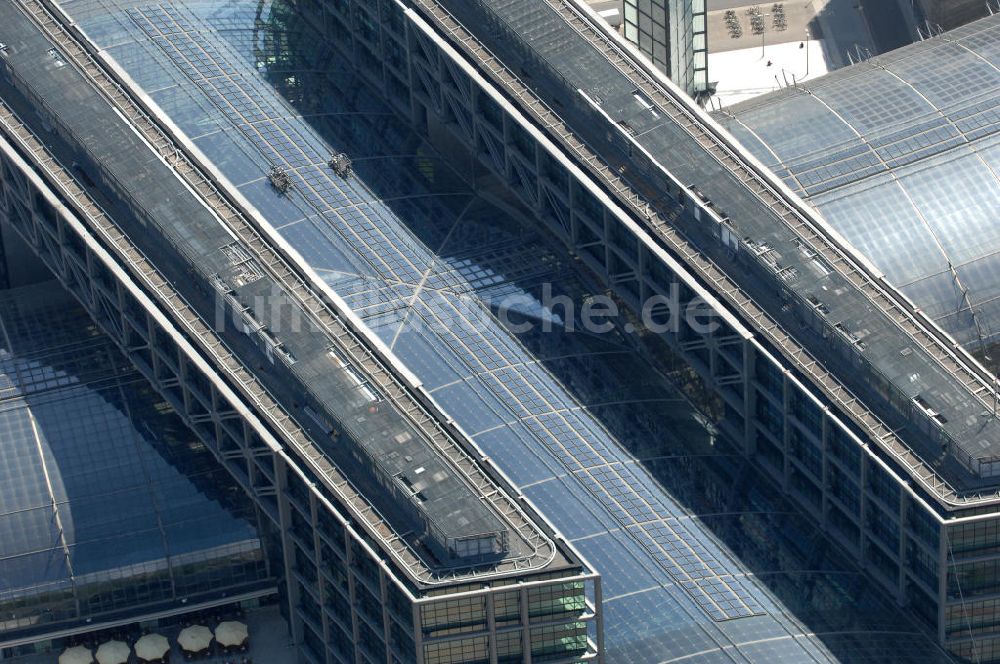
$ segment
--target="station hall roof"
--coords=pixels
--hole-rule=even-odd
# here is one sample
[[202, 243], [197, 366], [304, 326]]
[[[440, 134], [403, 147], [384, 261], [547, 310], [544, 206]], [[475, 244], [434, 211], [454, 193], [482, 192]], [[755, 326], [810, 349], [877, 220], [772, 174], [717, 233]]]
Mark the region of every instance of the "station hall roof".
[[736, 105], [715, 114], [717, 120], [792, 189], [819, 210], [825, 219], [887, 275], [888, 279], [966, 348], [977, 354], [1000, 338], [1000, 227], [995, 220], [1000, 204], [1000, 15], [996, 15], [792, 87]]
[[[342, 66], [317, 77], [319, 66], [336, 58], [282, 3], [271, 3], [261, 17], [248, 2], [143, 2], [76, 0], [61, 4], [136, 81], [419, 378], [428, 391], [601, 574], [609, 661], [646, 662], [695, 657], [699, 661], [726, 662], [757, 658], [775, 661], [877, 660], [887, 652], [904, 652], [915, 662], [946, 662], [940, 651], [870, 587], [857, 569], [828, 550], [812, 525], [714, 440], [712, 425], [660, 371], [636, 353], [636, 341], [618, 330], [604, 337], [565, 333], [563, 317], [540, 303], [544, 283], [582, 302], [594, 289], [567, 258], [515, 214], [475, 195], [450, 167]], [[352, 158], [356, 176], [340, 183], [345, 196], [319, 201], [309, 193], [317, 183], [327, 186], [329, 154], [343, 151]], [[491, 307], [503, 301], [528, 320], [553, 322], [553, 332], [515, 334], [499, 322]], [[274, 165], [283, 165], [295, 182], [287, 195], [277, 196], [265, 178]]]
[[205, 567], [213, 568], [212, 593], [268, 582], [254, 508], [243, 492], [191, 432], [57, 281], [0, 291], [0, 642], [24, 631], [44, 631], [50, 624], [113, 613], [143, 612], [190, 596], [194, 601], [206, 588]]

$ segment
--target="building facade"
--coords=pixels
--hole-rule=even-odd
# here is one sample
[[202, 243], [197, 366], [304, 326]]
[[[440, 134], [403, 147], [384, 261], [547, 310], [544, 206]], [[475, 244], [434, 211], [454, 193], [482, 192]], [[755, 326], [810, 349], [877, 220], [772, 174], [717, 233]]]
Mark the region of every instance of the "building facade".
[[[719, 121], [773, 171], [782, 174], [785, 184], [818, 209], [831, 225], [876, 265], [919, 309], [995, 373], [998, 367], [992, 359], [997, 336], [996, 281], [998, 238], [992, 212], [1000, 202], [995, 116], [1000, 100], [995, 83], [1000, 20], [990, 17], [798, 86], [741, 104], [716, 115]], [[907, 549], [905, 559], [927, 577], [923, 592], [932, 591], [936, 581], [946, 586], [939, 594], [940, 616], [925, 615], [953, 650], [968, 659], [995, 660], [997, 617], [991, 597], [1000, 590], [993, 568], [995, 503], [989, 483], [972, 509], [926, 497], [925, 514], [910, 518], [930, 545], [944, 548], [943, 564], [930, 565], [931, 550]], [[840, 506], [833, 513], [852, 530], [860, 525], [856, 518], [845, 523]], [[869, 523], [894, 524], [877, 514], [864, 516]], [[927, 603], [911, 597], [909, 604], [918, 613]], [[858, 473], [850, 473], [852, 487], [859, 484]], [[894, 501], [899, 489], [892, 486], [889, 498]], [[848, 514], [859, 516], [854, 501]]]
[[[964, 400], [983, 399], [967, 359], [912, 347], [891, 375], [880, 364], [914, 341], [887, 322], [886, 306], [900, 308], [833, 239], [767, 232], [793, 217], [807, 229], [823, 228], [659, 75], [636, 59], [574, 2], [331, 2], [295, 2], [295, 9], [412, 125], [442, 145], [459, 142], [611, 290], [638, 312], [653, 294], [709, 304], [720, 323], [709, 331], [687, 319], [661, 335], [704, 389], [706, 418], [853, 555], [901, 604], [912, 604], [938, 641], [961, 653], [962, 641], [943, 634], [949, 614], [948, 536], [989, 558], [992, 511], [949, 522], [937, 505], [964, 501], [935, 472], [980, 488], [993, 481], [989, 454], [965, 452], [967, 430], [956, 427], [972, 417], [989, 447], [993, 424], [961, 409]], [[600, 657], [602, 585], [590, 567], [537, 518], [523, 493], [499, 509], [476, 510], [455, 538], [437, 525], [433, 486], [424, 494], [417, 469], [351, 473], [365, 491], [356, 491], [324, 454], [332, 435], [358, 454], [338, 464], [396, 463], [364, 437], [363, 421], [421, 391], [384, 368], [403, 373], [328, 292], [319, 303], [273, 307], [273, 283], [283, 297], [309, 298], [311, 280], [295, 284], [278, 239], [240, 217], [249, 214], [229, 186], [249, 154], [213, 154], [225, 171], [198, 178], [199, 155], [163, 120], [164, 84], [144, 83], [150, 104], [106, 55], [80, 56], [89, 43], [75, 27], [63, 34], [43, 10], [36, 26], [12, 10], [3, 17], [20, 39], [7, 47], [4, 125], [6, 216], [201, 436], [269, 517], [288, 581], [283, 593], [294, 632], [308, 661], [578, 661]], [[260, 144], [280, 147], [264, 177], [255, 172], [238, 190], [279, 226], [284, 202], [334, 179], [293, 161], [287, 128], [223, 64], [215, 42], [191, 38], [198, 31], [182, 12], [149, 3], [121, 20], [142, 32], [218, 104], [214, 109], [171, 106], [169, 117], [194, 124], [230, 114], [247, 127], [272, 127]], [[645, 555], [671, 567], [673, 593], [689, 595], [720, 629], [709, 637], [702, 626], [682, 634], [689, 654], [712, 648], [727, 657], [726, 632], [746, 631], [745, 649], [789, 626], [768, 621], [767, 599], [731, 573], [714, 573], [710, 539], [672, 529], [687, 518], [660, 518]], [[641, 533], [651, 490], [606, 473], [626, 463], [599, 463], [605, 502], [636, 522], [619, 530]], [[321, 358], [323, 372], [343, 378], [348, 404], [298, 401], [318, 375], [301, 373]], [[273, 311], [336, 311], [317, 349]], [[264, 47], [270, 36], [254, 35], [245, 45], [253, 66], [271, 67], [291, 98], [300, 82]], [[453, 448], [477, 450], [455, 463], [478, 485], [507, 486], [481, 452], [465, 442]], [[192, 189], [216, 212], [235, 243], [222, 243], [197, 206], [183, 206]], [[129, 43], [113, 55], [138, 76], [146, 64], [142, 50]], [[434, 403], [445, 393], [419, 399], [411, 425], [441, 420]], [[941, 341], [908, 309], [925, 346], [941, 353]], [[96, 2], [75, 3], [79, 22], [109, 6]], [[903, 375], [925, 377], [913, 395], [898, 387]], [[942, 470], [923, 463], [934, 450], [950, 452]], [[121, 131], [123, 117], [149, 139], [148, 145]], [[181, 175], [186, 188], [162, 190], [174, 182], [162, 162]], [[444, 421], [446, 438], [464, 442], [462, 432]], [[156, 200], [178, 201], [179, 211], [156, 209]], [[571, 461], [599, 452], [558, 450]], [[427, 546], [398, 534], [414, 527]], [[988, 635], [972, 641], [987, 660]], [[660, 604], [621, 621], [639, 623]], [[692, 552], [665, 548], [690, 538]], [[791, 649], [812, 641], [807, 636], [782, 643]], [[125, 159], [154, 153], [152, 165]], [[223, 319], [221, 332], [197, 322]], [[197, 149], [222, 138], [205, 133]], [[602, 562], [611, 571], [629, 555]]]
[[673, 81], [693, 97], [708, 90], [707, 53], [707, 25], [705, 0], [624, 0], [623, 35]]
[[[476, 145], [481, 160], [516, 189], [524, 202], [625, 300], [639, 309], [652, 293], [667, 293], [672, 282], [683, 294], [682, 304], [699, 297], [733, 313], [708, 335], [684, 326], [667, 336], [722, 400], [719, 426], [745, 445], [745, 452], [824, 526], [895, 599], [922, 619], [937, 641], [962, 656], [996, 657], [991, 634], [997, 623], [985, 605], [979, 608], [978, 635], [961, 637], [955, 632], [963, 611], [955, 567], [991, 555], [992, 543], [970, 544], [966, 530], [997, 522], [994, 504], [996, 422], [988, 411], [992, 379], [967, 353], [955, 353], [948, 337], [897, 294], [848, 247], [838, 244], [821, 221], [658, 75], [636, 62], [624, 71], [614, 36], [569, 3], [550, 2], [548, 8], [515, 2], [492, 8], [459, 0], [444, 3], [460, 25], [482, 27], [474, 35], [460, 30], [439, 4], [419, 3], [424, 20], [455, 36], [454, 50], [481, 68], [468, 78], [483, 90], [494, 86], [518, 99], [537, 98], [540, 104], [511, 108], [475, 93], [471, 106], [460, 106], [464, 79], [441, 84], [423, 72], [441, 71], [440, 57], [429, 49], [417, 69], [414, 116], [422, 123], [436, 113], [456, 133]], [[380, 39], [354, 38], [353, 57], [373, 61], [395, 30], [389, 10]], [[530, 72], [532, 89], [493, 70], [470, 45], [478, 39], [513, 72]], [[330, 33], [348, 42], [347, 5], [333, 4], [325, 16]], [[408, 79], [389, 67], [370, 73], [377, 85], [402, 90]], [[953, 542], [974, 548], [973, 558], [953, 557]], [[572, 126], [589, 144], [585, 147], [562, 130]], [[673, 133], [673, 123], [692, 133], [699, 124], [702, 134]], [[753, 277], [727, 278], [734, 266]], [[681, 267], [698, 254], [708, 259]], [[732, 170], [719, 174], [718, 159]], [[906, 328], [928, 345], [918, 346]], [[753, 321], [774, 320], [776, 328]], [[838, 301], [822, 295], [836, 290]]]
[[[0, 10], [14, 39], [2, 47], [5, 217], [206, 444], [261, 509], [265, 538], [277, 548], [283, 564], [285, 612], [304, 661], [396, 661], [405, 662], [588, 661], [600, 657], [599, 578], [564, 544], [475, 449], [365, 333], [330, 294], [317, 295], [296, 272], [295, 263], [244, 220], [249, 213], [205, 173], [169, 129], [156, 126], [136, 98], [111, 81], [120, 74], [94, 53], [56, 6], [4, 2]], [[282, 177], [273, 172], [266, 190], [280, 193]]]

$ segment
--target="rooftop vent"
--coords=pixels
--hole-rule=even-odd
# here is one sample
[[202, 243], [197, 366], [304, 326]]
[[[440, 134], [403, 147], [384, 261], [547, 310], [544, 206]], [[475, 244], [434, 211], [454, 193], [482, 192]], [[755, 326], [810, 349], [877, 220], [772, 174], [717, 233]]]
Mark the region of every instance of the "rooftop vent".
[[825, 316], [825, 315], [829, 314], [829, 308], [814, 295], [811, 294], [807, 296], [807, 301], [813, 306], [816, 311]]
[[49, 56], [53, 59], [57, 67], [62, 67], [67, 64], [65, 59], [59, 51], [55, 48], [50, 48], [47, 52]]
[[913, 402], [917, 404], [925, 413], [939, 425], [943, 425], [948, 422], [947, 418], [935, 410], [921, 395], [913, 396]]

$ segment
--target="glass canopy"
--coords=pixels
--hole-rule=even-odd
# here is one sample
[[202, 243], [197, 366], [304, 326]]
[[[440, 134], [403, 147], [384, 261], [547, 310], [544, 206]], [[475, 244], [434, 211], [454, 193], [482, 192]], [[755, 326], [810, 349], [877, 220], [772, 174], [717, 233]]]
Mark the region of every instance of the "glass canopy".
[[715, 115], [718, 120], [792, 189], [815, 206], [827, 221], [886, 274], [887, 278], [969, 350], [977, 353], [1000, 336], [1000, 231], [994, 213], [1000, 206], [1000, 87], [996, 70], [1000, 64], [1000, 16], [994, 16], [790, 88], [740, 104]]
[[[915, 662], [947, 661], [938, 648], [869, 585], [858, 569], [837, 555], [810, 522], [757, 475], [711, 424], [718, 405], [701, 393], [695, 380], [666, 350], [618, 327], [603, 334], [570, 331], [565, 309], [545, 305], [546, 288], [580, 306], [600, 290], [564, 250], [542, 235], [523, 212], [501, 195], [477, 194], [449, 162], [430, 149], [283, 3], [208, 2], [164, 3], [106, 0], [75, 0], [60, 3], [94, 40], [114, 57], [218, 168], [422, 381], [427, 390], [601, 574], [609, 662], [720, 662], [879, 661], [889, 652]], [[331, 154], [349, 154], [356, 175], [342, 179], [327, 166]], [[276, 165], [289, 174], [293, 187], [279, 196], [266, 177]], [[512, 312], [507, 323], [535, 322], [530, 331], [500, 321], [500, 307]]]
[[0, 293], [0, 623], [0, 642], [103, 619], [140, 616], [227, 592], [231, 596], [272, 587], [253, 506], [218, 463], [87, 316], [84, 310], [54, 281]]

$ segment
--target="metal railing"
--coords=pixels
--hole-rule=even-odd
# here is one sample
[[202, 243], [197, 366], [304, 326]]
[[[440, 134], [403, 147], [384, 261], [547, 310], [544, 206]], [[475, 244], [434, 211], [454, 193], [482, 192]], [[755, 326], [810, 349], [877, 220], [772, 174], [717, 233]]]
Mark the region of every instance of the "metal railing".
[[[444, 7], [435, 0], [412, 1], [459, 50], [471, 56], [477, 67], [538, 124], [588, 172], [604, 184], [617, 199], [698, 276], [700, 280], [741, 313], [748, 322], [801, 371], [854, 422], [933, 493], [949, 503], [966, 504], [979, 500], [993, 500], [997, 495], [960, 495], [954, 487], [923, 462], [898, 435], [869, 409], [841, 381], [825, 370], [819, 361], [780, 327], [779, 323], [686, 239], [674, 226], [646, 204], [646, 200], [585, 143], [578, 138], [562, 119]], [[843, 253], [807, 222], [799, 210], [788, 206], [769, 184], [739, 161], [700, 125], [700, 120], [644, 75], [638, 87], [662, 105], [664, 112], [694, 136], [724, 164], [740, 175], [746, 186], [794, 230], [805, 229], [800, 237], [854, 285], [899, 314], [892, 319], [919, 343], [939, 349], [937, 358], [947, 370], [957, 373], [962, 367], [931, 335], [922, 332], [915, 322]], [[603, 35], [591, 33], [589, 18], [560, 0], [545, 0], [604, 52], [612, 64], [628, 76], [622, 67], [635, 67], [630, 57]], [[486, 2], [472, 0], [496, 22], [489, 28], [510, 33], [512, 40], [521, 38]], [[966, 371], [959, 376], [966, 388], [979, 385], [979, 392], [969, 391], [978, 398], [989, 389], [979, 375]], [[973, 469], [974, 461], [966, 454], [966, 465]], [[963, 459], [962, 452], [952, 442], [952, 447]], [[632, 80], [640, 73], [635, 69]]]
[[[278, 283], [294, 296], [343, 353], [360, 366], [406, 418], [492, 508], [506, 521], [532, 550], [532, 555], [507, 558], [491, 569], [467, 568], [430, 569], [415, 551], [389, 528], [386, 521], [307, 437], [261, 383], [228, 349], [220, 338], [203, 321], [101, 209], [5, 105], [3, 124], [19, 142], [35, 141], [34, 157], [116, 250], [184, 324], [205, 349], [209, 351], [298, 452], [324, 478], [343, 504], [352, 507], [361, 518], [371, 535], [378, 537], [417, 579], [429, 585], [451, 582], [458, 577], [487, 577], [514, 571], [544, 568], [555, 556], [556, 546], [482, 468], [456, 441], [462, 434], [442, 414], [437, 413], [397, 377], [359, 331], [355, 331], [343, 315], [295, 271], [292, 260], [287, 260], [264, 239], [265, 233], [252, 226], [252, 219], [197, 164], [194, 157], [167, 132], [125, 87], [111, 75], [85, 47], [84, 37], [75, 38], [67, 27], [39, 0], [18, 0], [20, 4], [77, 69], [87, 76], [97, 90], [137, 128], [146, 140], [254, 254]], [[6, 127], [9, 121], [20, 130]]]

